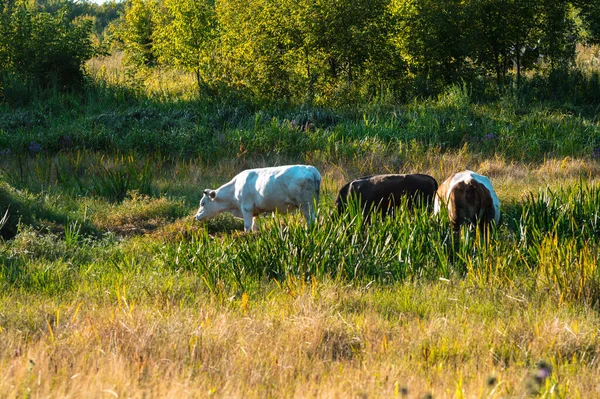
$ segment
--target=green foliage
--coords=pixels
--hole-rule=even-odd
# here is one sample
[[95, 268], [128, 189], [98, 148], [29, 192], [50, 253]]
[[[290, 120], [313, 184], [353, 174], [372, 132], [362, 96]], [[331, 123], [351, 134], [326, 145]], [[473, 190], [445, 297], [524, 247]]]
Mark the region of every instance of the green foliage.
[[100, 4], [88, 1], [79, 1], [70, 3], [70, 18], [75, 19], [82, 16], [91, 16], [94, 22], [94, 33], [98, 36], [104, 35], [112, 22], [116, 21], [124, 13], [126, 2], [121, 0], [112, 0], [103, 2]]
[[393, 52], [387, 42], [391, 29], [391, 20], [387, 9], [388, 1], [362, 2], [301, 1], [296, 2], [231, 0], [217, 3], [215, 9], [219, 25], [220, 51], [219, 65], [227, 78], [224, 83], [236, 88], [247, 90], [256, 98], [287, 100], [298, 98], [311, 102], [317, 96], [329, 96], [359, 87], [367, 75], [379, 79], [391, 80], [387, 73], [395, 73], [398, 64], [386, 57]]
[[214, 62], [215, 52], [213, 40], [216, 33], [216, 21], [213, 5], [211, 1], [177, 0], [165, 0], [159, 5], [163, 8], [154, 14], [156, 28], [152, 31], [153, 41], [153, 47], [158, 55], [158, 60], [164, 64], [177, 66], [195, 73], [199, 91], [215, 78], [214, 70], [217, 66]]
[[541, 38], [541, 52], [548, 58], [551, 69], [566, 69], [574, 60], [576, 47], [578, 40], [578, 31], [574, 20], [570, 16], [571, 8], [570, 10], [571, 2], [564, 0], [543, 0], [541, 8], [542, 12], [541, 29], [542, 33]]
[[402, 56], [406, 59], [410, 72], [415, 78], [424, 80], [429, 87], [423, 89], [425, 95], [437, 92], [443, 86], [466, 76], [468, 65], [466, 58], [469, 54], [469, 35], [473, 22], [466, 11], [464, 2], [458, 1], [442, 2], [435, 0], [426, 1], [396, 1], [394, 10], [400, 25], [399, 33], [396, 39], [396, 43]]
[[81, 87], [83, 80], [82, 64], [95, 54], [95, 49], [91, 41], [92, 20], [84, 18], [71, 21], [67, 16], [68, 10], [66, 5], [54, 14], [38, 10], [35, 3], [20, 1], [13, 4], [8, 2], [2, 9], [2, 28], [0, 28], [0, 59], [4, 59], [1, 79], [5, 92], [12, 90], [16, 81], [23, 80], [25, 88], [56, 88], [60, 90]]
[[[517, 77], [519, 78], [522, 71], [528, 68], [535, 59], [527, 59], [523, 51], [528, 48], [535, 48], [539, 39], [540, 28], [538, 22], [539, 16], [542, 12], [540, 0], [517, 1], [491, 0], [482, 2], [473, 2], [472, 7], [469, 11], [472, 15], [474, 26], [471, 32], [472, 37], [471, 42], [478, 65], [496, 75], [496, 79], [499, 86], [504, 83], [507, 71], [512, 67], [513, 60], [517, 65]], [[557, 32], [558, 36], [564, 33]]]
[[587, 41], [591, 43], [600, 43], [600, 4], [594, 0], [577, 0], [573, 2], [580, 11], [580, 13], [584, 27], [587, 31], [586, 36]]
[[[464, 81], [477, 86], [493, 76], [497, 87], [503, 87], [515, 76], [519, 84], [525, 71], [534, 70], [543, 73], [569, 69], [575, 61], [575, 45], [581, 41], [594, 43], [597, 37], [598, 7], [592, 1], [502, 0], [443, 1], [439, 0], [318, 1], [228, 0], [218, 2], [179, 0], [131, 0], [126, 3], [122, 17], [113, 24], [114, 36], [124, 51], [130, 77], [141, 86], [150, 74], [148, 68], [163, 65], [173, 66], [194, 73], [200, 93], [221, 98], [243, 98], [260, 103], [294, 102], [298, 103], [347, 104], [362, 98], [389, 98], [406, 100], [415, 96], [432, 96], [443, 92], [447, 86]], [[21, 93], [22, 75], [12, 76], [18, 71], [26, 76], [25, 84], [67, 86], [81, 80], [80, 66], [93, 53], [89, 33], [105, 28], [109, 20], [113, 20], [122, 4], [110, 3], [100, 6], [66, 2], [45, 2], [38, 8], [21, 1], [2, 3], [2, 23], [0, 27], [0, 60], [3, 66], [2, 90]], [[8, 99], [13, 101], [22, 96], [9, 93]]]
[[122, 18], [116, 29], [116, 36], [122, 43], [126, 56], [126, 63], [135, 69], [142, 67], [147, 67], [155, 65], [157, 60], [156, 50], [153, 47], [153, 33], [154, 29], [153, 14], [156, 4], [154, 0], [129, 0], [126, 4], [125, 13]]

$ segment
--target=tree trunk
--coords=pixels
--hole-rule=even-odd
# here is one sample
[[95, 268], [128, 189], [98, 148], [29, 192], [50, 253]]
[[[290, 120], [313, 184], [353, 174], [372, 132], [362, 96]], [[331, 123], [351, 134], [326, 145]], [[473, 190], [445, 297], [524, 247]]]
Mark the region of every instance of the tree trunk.
[[306, 70], [308, 82], [307, 92], [307, 96], [309, 103], [312, 103], [313, 95], [313, 79], [311, 73], [310, 63], [309, 58], [309, 50], [307, 46], [305, 49], [305, 54]]
[[502, 87], [502, 81], [501, 70], [500, 57], [498, 53], [496, 53], [495, 61], [496, 73], [497, 85], [499, 89]]
[[348, 58], [348, 86], [352, 86], [353, 81], [352, 68], [352, 64], [349, 56]]
[[521, 78], [521, 48], [520, 46], [516, 46], [515, 58], [516, 62], [517, 74], [516, 76], [517, 86], [520, 84]]
[[200, 72], [199, 68], [195, 69], [195, 73], [197, 82], [198, 92], [199, 98], [202, 93], [202, 80]]

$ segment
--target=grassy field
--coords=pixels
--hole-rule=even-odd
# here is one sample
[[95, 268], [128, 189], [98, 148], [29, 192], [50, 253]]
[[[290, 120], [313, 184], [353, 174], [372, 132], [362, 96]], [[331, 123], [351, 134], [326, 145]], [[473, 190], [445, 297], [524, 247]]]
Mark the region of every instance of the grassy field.
[[[522, 94], [508, 94], [488, 103], [472, 101], [468, 89], [455, 87], [438, 99], [403, 105], [373, 104], [334, 110], [314, 107], [261, 108], [229, 100], [210, 102], [189, 99], [184, 80], [180, 88], [155, 79], [145, 88], [128, 85], [108, 61], [96, 69], [96, 84], [82, 95], [52, 95], [19, 109], [3, 108], [0, 117], [0, 211], [9, 210], [0, 233], [6, 239], [0, 243], [0, 389], [4, 397], [277, 397], [592, 398], [600, 396], [600, 254], [600, 123], [595, 105], [531, 102]], [[396, 216], [369, 226], [354, 212], [336, 221], [332, 204], [340, 186], [350, 178], [372, 173], [429, 173], [439, 181], [467, 167], [490, 177], [502, 202], [503, 222], [486, 241], [469, 230], [454, 238], [446, 217], [433, 218], [423, 210], [399, 212]], [[257, 234], [243, 234], [242, 223], [228, 214], [203, 224], [192, 221], [203, 188], [215, 188], [245, 168], [300, 162], [315, 164], [324, 177], [317, 224], [309, 229], [300, 215], [263, 217]]]

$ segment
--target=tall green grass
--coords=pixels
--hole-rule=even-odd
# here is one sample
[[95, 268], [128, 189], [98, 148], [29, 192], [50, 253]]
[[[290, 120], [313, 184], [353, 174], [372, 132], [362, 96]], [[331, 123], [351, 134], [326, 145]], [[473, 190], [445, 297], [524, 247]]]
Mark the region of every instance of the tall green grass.
[[[260, 231], [255, 234], [231, 233], [240, 225], [221, 217], [209, 222], [207, 227], [199, 224], [188, 227], [183, 235], [164, 233], [168, 238], [165, 243], [151, 241], [138, 254], [145, 253], [149, 263], [163, 269], [188, 272], [198, 275], [208, 291], [220, 293], [225, 285], [244, 292], [261, 281], [297, 279], [304, 281], [315, 279], [390, 282], [464, 278], [482, 287], [491, 284], [524, 284], [530, 288], [542, 287], [557, 292], [559, 296], [597, 305], [600, 282], [598, 263], [598, 238], [600, 231], [600, 188], [582, 182], [552, 190], [548, 188], [530, 193], [518, 201], [504, 205], [503, 223], [486, 235], [465, 228], [458, 234], [453, 234], [445, 215], [433, 217], [427, 209], [408, 210], [404, 204], [394, 216], [367, 222], [354, 203], [344, 215], [338, 216], [324, 199], [318, 211], [317, 224], [308, 228], [298, 215], [260, 218]], [[25, 251], [49, 262], [60, 261], [71, 262], [73, 256], [85, 265], [95, 250], [94, 243], [111, 230], [127, 231], [132, 223], [142, 228], [154, 219], [173, 220], [184, 215], [196, 205], [194, 199], [163, 201], [164, 184], [173, 185], [169, 191], [178, 190], [173, 184], [174, 173], [192, 173], [191, 169], [201, 167], [180, 163], [174, 169], [167, 158], [142, 159], [120, 155], [109, 157], [80, 152], [51, 157], [41, 154], [32, 159], [17, 155], [18, 164], [6, 168], [3, 178], [21, 189], [15, 189], [5, 182], [2, 189], [3, 211], [8, 210], [10, 225], [2, 228], [16, 236], [18, 228], [32, 231], [7, 246], [14, 249], [24, 242], [34, 246]], [[37, 257], [16, 257], [10, 250], [2, 256], [25, 274], [30, 261], [37, 262]], [[26, 240], [27, 236], [47, 233], [58, 235], [63, 243], [54, 249], [45, 238]], [[116, 259], [113, 263], [118, 270], [127, 270], [130, 264]], [[12, 268], [5, 281], [15, 281]], [[196, 200], [201, 190], [199, 186], [194, 191]]]
[[[597, 307], [600, 284], [597, 225], [600, 188], [581, 186], [566, 188], [550, 194], [550, 190], [530, 194], [522, 203], [514, 204], [504, 216], [505, 222], [487, 235], [464, 228], [458, 236], [453, 234], [446, 218], [433, 217], [425, 210], [410, 211], [403, 208], [394, 216], [368, 224], [354, 208], [339, 219], [328, 209], [320, 209], [315, 227], [308, 227], [296, 218], [278, 216], [262, 221], [260, 231], [255, 234], [232, 234], [211, 236], [205, 228], [193, 233], [190, 238], [160, 246], [160, 263], [198, 274], [211, 292], [217, 291], [220, 284], [235, 285], [242, 293], [259, 281], [299, 279], [304, 281], [328, 279], [344, 281], [377, 281], [381, 283], [410, 280], [465, 279], [484, 289], [490, 284], [524, 284], [532, 289], [549, 290], [562, 298], [581, 301]], [[556, 207], [539, 207], [540, 203], [550, 200]]]

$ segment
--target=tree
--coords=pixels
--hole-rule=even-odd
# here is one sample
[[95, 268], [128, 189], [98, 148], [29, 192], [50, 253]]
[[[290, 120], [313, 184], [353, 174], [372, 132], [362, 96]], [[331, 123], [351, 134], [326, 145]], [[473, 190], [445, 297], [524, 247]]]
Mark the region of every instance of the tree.
[[545, 58], [549, 61], [551, 69], [564, 68], [568, 67], [575, 59], [575, 52], [579, 34], [577, 30], [576, 25], [571, 13], [571, 2], [566, 0], [541, 0], [541, 50]]
[[223, 73], [231, 86], [246, 89], [258, 98], [288, 100], [292, 94], [291, 85], [294, 80], [294, 67], [297, 61], [289, 56], [294, 53], [294, 44], [290, 32], [294, 24], [291, 15], [297, 10], [292, 0], [279, 1], [275, 0], [223, 0], [218, 3], [217, 16], [221, 34], [220, 39], [221, 45]]
[[327, 55], [331, 76], [336, 77], [340, 71], [345, 72], [347, 84], [352, 85], [364, 64], [369, 58], [383, 47], [383, 43], [388, 38], [379, 28], [387, 26], [382, 20], [387, 16], [386, 12], [390, 0], [374, 0], [332, 1], [322, 0], [316, 2], [318, 6], [318, 23], [315, 27], [318, 47]]
[[128, 0], [125, 8], [125, 12], [116, 28], [116, 37], [122, 42], [125, 55], [125, 62], [131, 66], [136, 67], [149, 67], [156, 65], [157, 57], [154, 51], [152, 38], [154, 29], [153, 16], [153, 11], [156, 5], [154, 0]]
[[473, 26], [471, 41], [473, 48], [472, 54], [476, 64], [480, 66], [484, 71], [489, 71], [495, 73], [498, 86], [502, 86], [509, 69], [515, 66], [518, 80], [520, 79], [522, 70], [526, 69], [531, 66], [532, 61], [523, 56], [524, 49], [536, 47], [540, 37], [539, 16], [541, 9], [540, 0], [489, 0], [479, 1], [475, 0], [471, 3], [469, 12], [473, 17]]
[[391, 16], [388, 12], [389, 0], [336, 0], [222, 0], [216, 6], [221, 33], [220, 37], [227, 76], [231, 77], [234, 85], [250, 88], [255, 94], [275, 99], [290, 99], [294, 93], [306, 93], [305, 99], [311, 100], [317, 90], [322, 96], [339, 86], [353, 88], [366, 74], [367, 68], [374, 72], [384, 64], [379, 54], [389, 54], [389, 34]]
[[589, 43], [600, 44], [600, 3], [596, 0], [575, 0], [574, 4], [579, 10], [582, 21], [587, 34], [587, 40]]
[[68, 7], [61, 8], [56, 14], [40, 11], [35, 4], [24, 1], [20, 1], [8, 8], [4, 8], [5, 12], [11, 14], [7, 22], [3, 22], [2, 33], [0, 37], [0, 55], [3, 59], [5, 73], [17, 75], [23, 80], [26, 85], [46, 87], [52, 86], [62, 89], [69, 89], [81, 85], [83, 76], [82, 68], [85, 61], [91, 58], [97, 52], [91, 41], [92, 21], [83, 17], [72, 22], [67, 16]]
[[466, 11], [464, 2], [460, 0], [443, 1], [439, 0], [401, 0], [395, 2], [393, 9], [399, 20], [400, 28], [395, 41], [411, 72], [416, 77], [436, 86], [458, 81], [467, 70], [468, 64], [466, 60], [469, 55], [469, 33], [472, 21]]
[[164, 0], [161, 9], [155, 13], [155, 29], [152, 36], [154, 48], [160, 62], [181, 67], [195, 74], [199, 91], [207, 85], [207, 79], [215, 66], [212, 60], [214, 53], [214, 40], [217, 32], [214, 7], [208, 0]]

